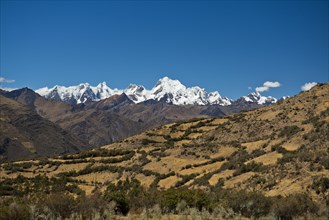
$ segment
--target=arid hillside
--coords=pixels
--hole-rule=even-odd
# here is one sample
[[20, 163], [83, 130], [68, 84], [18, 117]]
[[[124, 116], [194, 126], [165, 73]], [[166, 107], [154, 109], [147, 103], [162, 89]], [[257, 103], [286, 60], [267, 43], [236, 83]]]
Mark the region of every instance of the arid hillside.
[[0, 162], [8, 160], [28, 159], [38, 157], [51, 156], [70, 153], [76, 153], [88, 148], [76, 138], [55, 124], [43, 118], [34, 111], [22, 104], [16, 101], [0, 95], [0, 143]]
[[[129, 180], [138, 180], [144, 188], [155, 188], [162, 190], [183, 188], [208, 190], [214, 187], [220, 187], [224, 189], [251, 191], [256, 191], [270, 197], [281, 195], [285, 196], [301, 193], [306, 193], [322, 205], [329, 194], [329, 84], [323, 84], [315, 87], [311, 90], [285, 100], [275, 105], [222, 118], [213, 118], [197, 119], [184, 122], [169, 124], [103, 147], [76, 154], [68, 155], [61, 157], [2, 164], [0, 173], [2, 181], [18, 178], [27, 178], [25, 184], [37, 177], [43, 176], [49, 178], [68, 178], [68, 185], [73, 184], [88, 195], [96, 189], [103, 192], [112, 184]], [[11, 186], [14, 190], [18, 185], [13, 181]]]

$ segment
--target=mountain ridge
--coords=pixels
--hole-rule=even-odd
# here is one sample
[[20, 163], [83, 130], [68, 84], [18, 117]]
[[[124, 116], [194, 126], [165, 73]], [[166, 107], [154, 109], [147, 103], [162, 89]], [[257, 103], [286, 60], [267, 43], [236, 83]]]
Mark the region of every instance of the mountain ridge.
[[[130, 84], [126, 89], [112, 89], [107, 86], [106, 82], [99, 83], [97, 86], [92, 86], [88, 83], [82, 83], [76, 86], [72, 86], [66, 87], [57, 85], [51, 88], [46, 87], [35, 90], [40, 95], [53, 100], [61, 100], [73, 104], [77, 104], [84, 103], [88, 101], [97, 101], [105, 99], [115, 95], [119, 95], [124, 93], [128, 96], [130, 100], [137, 104], [143, 102], [150, 100], [160, 101], [161, 100], [176, 105], [216, 105], [227, 106], [232, 105], [235, 101], [231, 99], [221, 96], [218, 91], [210, 92], [209, 93], [204, 89], [198, 86], [188, 87], [184, 86], [179, 80], [173, 80], [167, 77], [163, 77], [157, 82], [151, 90], [146, 89], [143, 85]], [[277, 99], [270, 96], [266, 97], [257, 92], [242, 97], [236, 101], [243, 100], [246, 102], [253, 102], [261, 105], [266, 104], [272, 104], [277, 102]]]
[[[100, 146], [114, 142], [154, 127], [165, 124], [185, 120], [189, 120], [194, 118], [213, 117], [228, 115], [238, 112], [258, 108], [272, 103], [265, 103], [261, 105], [254, 101], [249, 102], [242, 98], [227, 105], [223, 106], [218, 104], [208, 105], [189, 104], [187, 105], [176, 105], [170, 100], [176, 100], [185, 91], [199, 91], [198, 88], [193, 87], [189, 90], [177, 80], [170, 80], [166, 78], [159, 81], [152, 91], [156, 98], [136, 103], [132, 99], [133, 94], [139, 100], [145, 99], [146, 92], [144, 87], [131, 84], [124, 93], [119, 93], [117, 89], [113, 90], [107, 87], [105, 81], [96, 87], [93, 87], [88, 84], [78, 86], [73, 88], [74, 92], [72, 96], [68, 96], [58, 94], [56, 89], [49, 93], [49, 98], [40, 95], [28, 88], [24, 88], [10, 91], [5, 91], [0, 89], [0, 93], [8, 98], [16, 100], [36, 112], [41, 116], [50, 121], [58, 125], [65, 130], [79, 138], [82, 142], [91, 147], [95, 147]], [[208, 93], [214, 104], [216, 100], [216, 96], [220, 97], [218, 92]], [[200, 101], [204, 100], [205, 91], [200, 89], [201, 94], [200, 99], [197, 98], [193, 101]], [[104, 97], [97, 101], [92, 101], [92, 97]], [[77, 104], [75, 100], [80, 97], [84, 101]], [[105, 98], [107, 93], [112, 93], [112, 96]], [[173, 86], [175, 88], [171, 94], [169, 92]], [[61, 100], [61, 96], [66, 97], [66, 101]], [[166, 85], [168, 80], [170, 85]], [[66, 89], [73, 89], [68, 87]]]

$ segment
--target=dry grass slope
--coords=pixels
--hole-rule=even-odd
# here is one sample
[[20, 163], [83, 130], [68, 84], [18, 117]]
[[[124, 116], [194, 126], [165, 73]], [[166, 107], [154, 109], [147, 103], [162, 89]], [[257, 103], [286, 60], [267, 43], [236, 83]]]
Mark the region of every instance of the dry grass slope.
[[156, 187], [161, 189], [185, 187], [205, 189], [220, 184], [227, 188], [244, 189], [250, 191], [256, 190], [268, 195], [281, 195], [285, 196], [291, 193], [306, 192], [314, 198], [319, 201], [329, 196], [329, 190], [319, 191], [315, 182], [320, 178], [329, 178], [329, 84], [323, 84], [272, 106], [237, 114], [224, 118], [197, 119], [185, 122], [175, 123], [156, 128], [113, 144], [78, 154], [64, 156], [52, 159], [38, 160], [2, 164], [0, 171], [0, 181], [22, 175], [30, 178], [39, 175], [45, 175], [52, 177], [66, 176], [77, 182], [80, 188], [88, 194], [94, 189], [105, 190], [109, 183], [115, 183], [119, 180], [137, 178], [144, 187]]

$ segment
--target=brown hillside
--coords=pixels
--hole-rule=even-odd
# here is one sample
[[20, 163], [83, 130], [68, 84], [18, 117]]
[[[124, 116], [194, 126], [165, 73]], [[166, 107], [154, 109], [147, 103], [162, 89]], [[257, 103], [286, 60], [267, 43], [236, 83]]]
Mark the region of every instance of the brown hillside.
[[104, 191], [108, 184], [135, 177], [146, 187], [156, 187], [161, 189], [185, 187], [206, 189], [213, 186], [222, 186], [226, 188], [244, 189], [248, 191], [259, 191], [268, 196], [293, 194], [299, 192], [306, 192], [314, 198], [320, 201], [329, 196], [329, 189], [324, 185], [320, 185], [322, 180], [329, 177], [329, 84], [323, 84], [272, 106], [237, 114], [224, 118], [215, 118], [197, 119], [192, 121], [169, 124], [148, 131], [119, 142], [79, 154], [50, 159], [46, 161], [30, 161], [23, 163], [3, 164], [1, 174], [2, 178], [16, 178], [19, 174], [28, 177], [32, 177], [41, 174], [51, 177], [64, 176], [69, 177], [78, 182], [78, 186], [87, 192], [91, 192], [95, 187]]
[[33, 158], [44, 156], [51, 156], [61, 154], [78, 152], [86, 148], [83, 144], [69, 134], [58, 126], [40, 116], [35, 112], [29, 108], [13, 100], [0, 95], [0, 161], [7, 160], [13, 160]]

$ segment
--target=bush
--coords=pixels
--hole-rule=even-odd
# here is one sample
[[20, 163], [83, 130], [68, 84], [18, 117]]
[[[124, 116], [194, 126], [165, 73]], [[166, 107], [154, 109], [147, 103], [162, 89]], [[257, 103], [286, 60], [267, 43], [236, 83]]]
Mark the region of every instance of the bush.
[[296, 217], [302, 216], [308, 214], [317, 214], [317, 213], [319, 209], [318, 205], [307, 195], [305, 194], [297, 194], [293, 195], [290, 195], [286, 197], [279, 197], [275, 200], [273, 208], [273, 211], [276, 217], [280, 219], [286, 220], [290, 220]]
[[314, 180], [312, 186], [312, 190], [313, 188], [316, 192], [318, 194], [326, 192], [329, 188], [329, 179], [326, 177], [322, 177], [318, 179], [316, 179]]
[[76, 202], [73, 196], [64, 193], [56, 192], [58, 193], [53, 193], [48, 195], [44, 198], [39, 198], [38, 205], [36, 206], [40, 207], [44, 207], [44, 206], [50, 209], [57, 217], [65, 219], [66, 218], [70, 217], [71, 213], [75, 210]]
[[[175, 176], [175, 172], [173, 171], [169, 172], [171, 173], [164, 174], [156, 173], [152, 171], [148, 171], [151, 172], [152, 172], [156, 177], [150, 186], [151, 189], [156, 189], [158, 184], [161, 179], [164, 179], [171, 176]], [[144, 176], [145, 175], [147, 176], [144, 172], [145, 171], [147, 170], [143, 170]]]
[[[102, 157], [108, 157], [124, 155], [130, 154], [133, 152], [128, 150], [114, 149], [110, 150], [104, 149], [95, 149], [93, 150], [85, 151], [78, 153], [80, 154], [72, 155], [64, 155], [62, 158], [62, 159], [67, 160], [72, 160], [89, 158], [101, 156]], [[75, 161], [72, 162], [75, 163]]]
[[253, 171], [254, 172], [259, 172], [264, 169], [264, 165], [261, 163], [257, 163], [253, 161], [247, 164], [243, 164], [240, 166], [238, 168], [233, 174], [233, 176], [236, 176], [244, 173]]
[[126, 195], [124, 192], [120, 191], [109, 191], [104, 195], [104, 199], [109, 202], [110, 202], [114, 201], [116, 204], [116, 213], [119, 214], [127, 215], [129, 211], [129, 205], [127, 200]]
[[298, 126], [294, 125], [290, 126], [285, 126], [280, 132], [278, 136], [281, 137], [288, 137], [288, 138], [299, 132], [301, 130]]
[[275, 151], [279, 153], [284, 154], [288, 152], [286, 149], [279, 145], [273, 145], [271, 148], [272, 153], [274, 151]]
[[201, 127], [206, 126], [206, 122], [202, 121], [198, 122], [197, 124], [190, 127], [192, 129], [200, 128]]
[[110, 204], [104, 200], [100, 192], [98, 191], [97, 191], [95, 192], [89, 196], [84, 196], [86, 195], [79, 196], [76, 200], [76, 205], [75, 212], [81, 214], [84, 220], [85, 219], [92, 219], [92, 218], [95, 213], [96, 212], [100, 213], [104, 213], [105, 210], [112, 211], [114, 210], [107, 210], [110, 208]]
[[0, 220], [29, 220], [30, 218], [30, 211], [29, 207], [25, 204], [23, 204], [14, 202], [6, 206], [1, 206], [0, 209]]
[[237, 191], [235, 192], [231, 192], [228, 197], [228, 203], [231, 208], [237, 213], [241, 213], [243, 216], [250, 217], [254, 217], [258, 218], [262, 216], [266, 216], [270, 211], [271, 207], [271, 200], [262, 194], [258, 192], [253, 192]]
[[223, 164], [222, 165], [220, 169], [220, 170], [224, 170], [228, 169], [231, 170], [236, 169], [249, 159], [251, 158], [247, 151], [240, 149], [239, 150], [233, 153], [228, 159], [228, 161]]
[[153, 140], [147, 139], [142, 139], [142, 145], [144, 145], [144, 146], [149, 144], [152, 143], [158, 143], [158, 142]]
[[150, 196], [141, 185], [139, 181], [135, 179], [127, 179], [124, 181], [119, 181], [117, 185], [109, 184], [108, 188], [104, 194], [104, 199], [109, 202], [113, 200], [116, 204], [116, 213], [119, 214], [127, 215], [129, 211], [134, 210], [132, 211], [140, 210], [144, 208], [149, 208], [157, 202], [153, 201], [158, 197], [156, 196]]
[[314, 160], [315, 158], [315, 157], [314, 153], [307, 151], [304, 150], [300, 151], [296, 151], [288, 152], [283, 154], [283, 157], [278, 160], [278, 163], [282, 164], [294, 161], [294, 160], [298, 160], [302, 162], [310, 162]]
[[194, 173], [193, 174], [187, 175], [182, 177], [182, 180], [181, 180], [177, 182], [176, 181], [175, 187], [179, 187], [182, 186], [189, 181], [196, 177], [198, 174]]
[[251, 157], [254, 158], [258, 157], [267, 153], [263, 150], [261, 149], [256, 149], [251, 152]]
[[4, 182], [0, 182], [0, 196], [12, 196], [16, 194], [17, 194], [16, 188], [15, 190], [11, 183], [7, 183], [7, 181], [2, 181]]
[[203, 208], [210, 209], [211, 205], [211, 202], [209, 198], [206, 193], [200, 190], [178, 189], [169, 189], [169, 190], [161, 192], [160, 195], [160, 204], [163, 210], [167, 212], [171, 212], [175, 211], [177, 206], [180, 202], [184, 200], [187, 206], [190, 207], [196, 207], [200, 212]]

